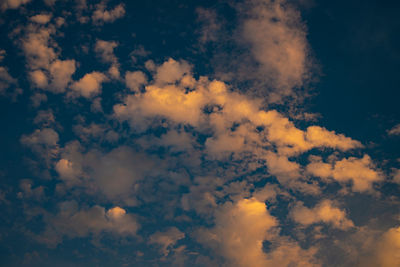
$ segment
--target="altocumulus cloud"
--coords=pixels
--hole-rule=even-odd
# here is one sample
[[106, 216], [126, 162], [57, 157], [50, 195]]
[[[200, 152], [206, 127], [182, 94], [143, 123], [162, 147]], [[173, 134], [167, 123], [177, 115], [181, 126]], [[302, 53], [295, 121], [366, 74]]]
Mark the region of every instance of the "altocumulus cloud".
[[[0, 47], [0, 93], [16, 89], [13, 98], [30, 125], [16, 127], [18, 154], [21, 171], [5, 167], [4, 181], [0, 190], [0, 204], [16, 222], [6, 221], [1, 229], [11, 229], [12, 235], [0, 235], [0, 241], [3, 245], [15, 236], [27, 243], [24, 247], [0, 245], [0, 249], [13, 254], [4, 261], [11, 266], [61, 265], [148, 266], [395, 266], [400, 265], [399, 208], [398, 187], [400, 183], [399, 168], [385, 164], [385, 159], [377, 158], [369, 145], [341, 133], [295, 116], [291, 111], [306, 98], [314, 64], [304, 22], [296, 2], [257, 0], [226, 4], [230, 11], [224, 15], [216, 6], [178, 5], [181, 9], [190, 6], [196, 31], [182, 33], [174, 27], [169, 9], [160, 3], [157, 18], [150, 25], [140, 24], [149, 32], [136, 39], [142, 28], [129, 28], [130, 23], [136, 23], [137, 10], [152, 11], [136, 3], [113, 1], [10, 1], [2, 1], [1, 12], [11, 20], [0, 25], [8, 31], [7, 39], [18, 51], [8, 51], [10, 46]], [[191, 45], [168, 42], [170, 31], [174, 36], [190, 34]], [[169, 30], [161, 30], [154, 46], [153, 28], [166, 26]], [[372, 205], [368, 214], [355, 204], [363, 201]], [[22, 62], [19, 69], [8, 58], [14, 57]], [[390, 136], [398, 135], [398, 125], [387, 132]], [[3, 101], [10, 101], [10, 94], [3, 94]], [[161, 26], [163, 19], [172, 21]]]

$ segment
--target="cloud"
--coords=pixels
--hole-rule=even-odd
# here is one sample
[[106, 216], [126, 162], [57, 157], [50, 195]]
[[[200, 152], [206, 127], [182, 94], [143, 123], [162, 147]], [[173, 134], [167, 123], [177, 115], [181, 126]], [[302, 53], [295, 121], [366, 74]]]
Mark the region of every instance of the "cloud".
[[71, 86], [73, 90], [77, 95], [82, 96], [86, 98], [91, 98], [101, 93], [102, 83], [107, 80], [107, 78], [104, 74], [100, 72], [94, 71], [95, 72], [88, 73], [83, 76], [79, 81], [74, 82]]
[[393, 181], [392, 179], [393, 182], [399, 184], [400, 186], [400, 169], [394, 169], [396, 168], [392, 169], [392, 175], [393, 177], [392, 176]]
[[89, 208], [83, 208], [79, 209], [75, 201], [68, 201], [60, 203], [59, 207], [59, 211], [56, 215], [48, 214], [45, 215], [46, 228], [40, 235], [36, 236], [37, 240], [50, 246], [57, 246], [63, 239], [65, 237], [71, 238], [93, 236], [98, 236], [104, 233], [109, 233], [118, 237], [134, 237], [140, 226], [135, 218], [132, 214], [128, 214], [125, 210], [117, 206], [107, 210], [101, 206], [95, 205]]
[[338, 229], [346, 230], [355, 226], [351, 220], [347, 219], [346, 212], [342, 210], [335, 206], [333, 202], [329, 200], [323, 200], [312, 208], [304, 207], [302, 203], [297, 203], [295, 207], [291, 211], [291, 216], [296, 222], [306, 226], [313, 224], [320, 223], [324, 223], [329, 224]]
[[0, 5], [2, 11], [9, 9], [16, 9], [20, 6], [30, 2], [32, 0], [4, 0]]
[[[276, 235], [276, 227], [280, 224], [277, 220], [269, 214], [264, 203], [253, 199], [244, 199], [234, 203], [227, 203], [216, 212], [215, 221], [215, 226], [210, 229], [203, 229], [198, 232], [196, 236], [199, 241], [204, 245], [209, 247], [224, 257], [226, 261], [226, 265], [235, 266], [270, 266], [274, 265], [281, 266], [290, 266], [296, 264], [299, 266], [318, 266], [313, 259], [313, 254], [312, 250], [307, 251], [302, 249], [293, 242]], [[267, 240], [276, 246], [270, 247], [267, 253], [263, 251], [263, 240]]]
[[28, 135], [22, 135], [20, 139], [21, 144], [25, 146], [30, 148], [38, 157], [38, 162], [44, 159], [46, 168], [50, 166], [53, 159], [57, 157], [59, 150], [59, 136], [57, 132], [50, 128], [43, 128], [41, 129], [37, 129], [32, 133]]
[[117, 42], [113, 41], [111, 41], [97, 40], [95, 46], [95, 51], [102, 60], [103, 62], [108, 63], [115, 63], [118, 61], [115, 55], [114, 54], [114, 49], [118, 46]]
[[[139, 189], [140, 182], [148, 175], [158, 171], [151, 168], [157, 163], [147, 155], [135, 152], [131, 148], [123, 146], [115, 148], [107, 153], [103, 153], [95, 149], [91, 149], [87, 153], [83, 153], [83, 148], [79, 142], [75, 141], [68, 144], [61, 149], [60, 158], [54, 167], [60, 178], [68, 189], [77, 186], [85, 189], [87, 194], [94, 195], [101, 195], [110, 200], [123, 202], [126, 205], [132, 206], [137, 205], [135, 192]], [[159, 165], [159, 172], [162, 165]]]
[[64, 92], [66, 87], [68, 86], [71, 81], [71, 76], [75, 73], [76, 67], [75, 68], [76, 65], [75, 60], [59, 60], [57, 59], [51, 63], [49, 70], [50, 74], [50, 78], [51, 80], [49, 86], [52, 90], [54, 92]]
[[373, 184], [382, 180], [381, 174], [376, 170], [369, 156], [365, 155], [361, 158], [351, 157], [329, 163], [325, 163], [318, 157], [312, 157], [311, 162], [306, 167], [307, 172], [314, 176], [323, 178], [325, 182], [330, 180], [328, 178], [334, 179], [340, 183], [346, 183], [350, 182], [352, 183], [351, 187], [353, 191], [360, 192], [369, 192], [373, 191]]
[[56, 146], [59, 140], [59, 135], [53, 129], [49, 128], [42, 128], [44, 129], [39, 129], [35, 130], [32, 134], [28, 135], [23, 135], [21, 138], [21, 143], [28, 146], [44, 145], [45, 146]]
[[0, 62], [2, 62], [7, 53], [6, 52], [4, 49], [0, 49]]
[[[34, 87], [44, 89], [56, 93], [63, 93], [72, 80], [71, 77], [75, 72], [76, 68], [76, 62], [72, 59], [63, 60], [59, 59], [59, 51], [56, 52], [57, 45], [51, 36], [56, 32], [54, 25], [50, 25], [47, 27], [29, 24], [26, 28], [26, 33], [21, 40], [21, 45], [27, 60], [28, 76]], [[41, 17], [34, 17], [39, 21], [45, 21], [49, 15], [43, 15], [42, 13]]]
[[170, 227], [169, 229], [164, 232], [159, 232], [159, 231], [151, 235], [150, 235], [148, 243], [151, 244], [156, 244], [160, 246], [161, 246], [161, 251], [164, 256], [168, 256], [171, 252], [171, 251], [178, 240], [185, 238], [185, 234], [175, 227]]
[[39, 110], [37, 114], [33, 121], [36, 124], [41, 126], [48, 127], [54, 124], [55, 124], [55, 117], [51, 109], [47, 110]]
[[400, 135], [400, 124], [395, 125], [392, 129], [391, 129], [387, 131], [388, 133], [388, 135]]
[[39, 27], [32, 25], [28, 25], [26, 34], [22, 40], [22, 48], [25, 54], [29, 68], [33, 70], [40, 69], [49, 69], [51, 62], [57, 58], [57, 54], [53, 46], [54, 43], [50, 35], [55, 33], [55, 29], [52, 27]]
[[[226, 21], [218, 20], [218, 25], [221, 29], [216, 28], [212, 22], [208, 25], [203, 26], [204, 30], [200, 42], [208, 38], [208, 41], [215, 40], [209, 52], [213, 55], [212, 63], [215, 69], [215, 74], [217, 78], [231, 83], [263, 97], [264, 101], [268, 103], [280, 103], [289, 96], [294, 102], [301, 101], [307, 95], [303, 93], [312, 75], [311, 69], [314, 65], [310, 56], [306, 28], [301, 18], [300, 14], [291, 1], [252, 0], [244, 2], [239, 2], [231, 5], [236, 11], [235, 16]], [[210, 12], [202, 12], [201, 16], [209, 16], [212, 21], [215, 17], [211, 8]], [[229, 53], [225, 50], [229, 46]]]
[[106, 6], [105, 1], [103, 1], [96, 5], [96, 10], [93, 12], [92, 17], [93, 22], [96, 24], [110, 23], [124, 16], [125, 15], [125, 11], [124, 4], [120, 4], [116, 6], [112, 9], [110, 10], [106, 10]]
[[378, 266], [387, 267], [396, 266], [400, 265], [400, 227], [394, 227], [385, 232], [380, 239], [376, 245], [374, 251], [374, 256], [372, 262], [368, 262], [365, 266]]
[[202, 26], [199, 32], [200, 37], [199, 38], [200, 42], [204, 44], [208, 42], [213, 42], [217, 41], [218, 35], [218, 31], [220, 31], [221, 27], [220, 23], [217, 19], [217, 15], [215, 10], [202, 8], [203, 7], [198, 7], [196, 11], [198, 17], [198, 21], [202, 24]]
[[242, 36], [250, 43], [252, 55], [260, 65], [260, 72], [266, 76], [268, 80], [267, 83], [278, 89], [278, 93], [284, 96], [289, 94], [292, 88], [302, 86], [304, 80], [308, 74], [307, 62], [308, 48], [304, 27], [301, 22], [299, 13], [284, 1], [257, 0], [250, 3], [251, 8], [248, 13], [248, 18], [243, 21]]
[[17, 80], [12, 77], [9, 73], [7, 69], [7, 68], [0, 66], [0, 95], [5, 93], [8, 88], [12, 85], [13, 85], [17, 84]]
[[147, 84], [147, 78], [145, 74], [143, 72], [139, 71], [135, 71], [133, 72], [127, 71], [125, 74], [125, 83], [126, 85], [131, 91], [138, 92], [141, 87], [142, 86]]
[[35, 15], [29, 18], [32, 21], [39, 24], [47, 24], [51, 19], [52, 15], [50, 14], [38, 14], [36, 15]]
[[21, 192], [18, 192], [17, 196], [20, 198], [32, 198], [36, 200], [40, 200], [44, 195], [44, 186], [38, 186], [34, 188], [33, 187], [33, 181], [29, 179], [24, 179], [20, 181], [19, 186], [21, 190]]
[[190, 74], [191, 72], [191, 67], [186, 61], [182, 60], [178, 62], [171, 58], [170, 58], [161, 65], [157, 67], [155, 77], [155, 81], [157, 85], [161, 85], [173, 83], [180, 80], [186, 74]]

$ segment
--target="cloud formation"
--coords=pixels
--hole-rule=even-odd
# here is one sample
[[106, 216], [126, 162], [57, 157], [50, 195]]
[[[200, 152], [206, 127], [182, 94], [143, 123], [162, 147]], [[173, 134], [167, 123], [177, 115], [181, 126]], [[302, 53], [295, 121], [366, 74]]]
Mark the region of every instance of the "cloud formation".
[[311, 209], [303, 206], [300, 202], [292, 209], [291, 214], [292, 217], [296, 222], [306, 226], [317, 223], [322, 222], [330, 224], [334, 227], [340, 229], [345, 230], [354, 226], [353, 222], [347, 218], [345, 211], [341, 210], [337, 207], [329, 200], [324, 200]]
[[[327, 266], [336, 264], [346, 266], [395, 266], [398, 262], [398, 211], [393, 209], [399, 202], [397, 195], [400, 173], [397, 165], [381, 158], [367, 140], [359, 141], [305, 118], [310, 115], [296, 116], [291, 109], [308, 109], [297, 105], [307, 94], [307, 85], [313, 75], [306, 27], [293, 1], [257, 0], [223, 3], [207, 6], [203, 3], [185, 3], [172, 11], [162, 6], [148, 14], [133, 13], [132, 7], [145, 8], [137, 3], [76, 0], [72, 12], [65, 11], [70, 2], [37, 0], [26, 8], [10, 11], [30, 1], [6, 1], [0, 6], [7, 19], [18, 17], [8, 38], [17, 45], [18, 55], [11, 49], [0, 49], [0, 93], [23, 87], [18, 109], [8, 102], [5, 106], [17, 119], [9, 118], [6, 125], [14, 126], [23, 118], [32, 124], [5, 131], [5, 137], [15, 135], [22, 146], [3, 164], [18, 162], [18, 175], [10, 175], [15, 164], [0, 173], [9, 184], [0, 185], [0, 205], [13, 232], [9, 236], [44, 244], [50, 248], [31, 246], [27, 259], [36, 253], [74, 255], [81, 251], [100, 252], [99, 262], [107, 257], [112, 258], [112, 265], [232, 266]], [[169, 24], [170, 17], [176, 18], [181, 9], [198, 18], [193, 21], [200, 28], [194, 29], [192, 24]], [[126, 32], [120, 22], [138, 30], [135, 19], [144, 25], [144, 32]], [[181, 43], [179, 38], [197, 43], [184, 49], [170, 48]], [[190, 28], [190, 33], [175, 33], [175, 28]], [[77, 245], [76, 252], [69, 251], [70, 241]], [[397, 136], [397, 124], [387, 134]], [[367, 213], [360, 203], [372, 203]], [[0, 241], [6, 243], [8, 236], [3, 235]]]

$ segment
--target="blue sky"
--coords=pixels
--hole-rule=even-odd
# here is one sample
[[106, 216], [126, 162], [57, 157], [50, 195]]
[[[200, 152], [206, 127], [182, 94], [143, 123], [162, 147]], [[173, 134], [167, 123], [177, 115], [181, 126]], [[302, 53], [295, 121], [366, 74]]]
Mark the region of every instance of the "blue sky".
[[399, 202], [400, 168], [400, 116], [398, 106], [399, 31], [400, 23], [397, 17], [400, 6], [396, 1], [281, 1], [263, 0], [239, 1], [132, 1], [2, 0], [0, 4], [0, 107], [1, 111], [0, 198], [0, 266], [398, 266], [400, 246]]

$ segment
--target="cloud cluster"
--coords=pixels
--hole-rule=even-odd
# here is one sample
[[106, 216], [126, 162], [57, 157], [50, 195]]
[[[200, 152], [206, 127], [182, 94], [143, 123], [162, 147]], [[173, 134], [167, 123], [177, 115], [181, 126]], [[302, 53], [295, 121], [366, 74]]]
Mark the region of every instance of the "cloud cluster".
[[50, 19], [49, 14], [41, 14], [35, 16], [31, 19], [34, 23], [28, 25], [25, 30], [26, 32], [21, 41], [21, 45], [27, 61], [27, 67], [29, 71], [28, 75], [33, 87], [44, 89], [56, 93], [63, 93], [71, 82], [72, 80], [72, 76], [76, 70], [76, 61], [72, 59], [61, 60], [59, 57], [58, 47], [52, 37], [56, 32], [56, 27], [53, 25], [44, 26]]
[[32, 0], [5, 0], [1, 2], [0, 7], [1, 10], [4, 11], [8, 9], [16, 9], [20, 6], [30, 2]]
[[[363, 151], [364, 145], [359, 141], [320, 126], [294, 120], [280, 108], [272, 108], [265, 102], [280, 103], [288, 97], [296, 98], [296, 91], [307, 85], [311, 66], [305, 28], [299, 13], [289, 1], [255, 0], [231, 5], [237, 15], [230, 39], [241, 52], [233, 51], [232, 65], [209, 76], [201, 76], [192, 64], [182, 59], [166, 57], [164, 61], [147, 59], [150, 53], [141, 46], [128, 55], [135, 59], [129, 70], [120, 55], [125, 47], [121, 40], [95, 36], [103, 26], [125, 16], [125, 6], [122, 2], [107, 10], [107, 0], [88, 5], [84, 0], [76, 1], [77, 21], [65, 22], [73, 16], [64, 12], [62, 18], [48, 12], [29, 13], [26, 26], [17, 28], [11, 36], [19, 45], [25, 58], [27, 78], [32, 90], [26, 91], [35, 109], [48, 99], [53, 100], [31, 117], [35, 128], [19, 137], [20, 143], [32, 151], [30, 164], [47, 180], [21, 179], [17, 186], [17, 198], [22, 204], [28, 222], [37, 220], [43, 231], [35, 231], [28, 225], [23, 233], [51, 247], [61, 245], [64, 239], [82, 238], [98, 245], [103, 237], [124, 240], [123, 245], [136, 244], [142, 248], [135, 255], [145, 263], [184, 266], [194, 263], [203, 266], [325, 266], [323, 251], [327, 247], [355, 247], [356, 241], [343, 235], [360, 235], [364, 233], [380, 247], [373, 249], [368, 244], [358, 253], [348, 253], [349, 262], [365, 263], [362, 254], [367, 250], [371, 255], [365, 265], [392, 266], [398, 265], [399, 227], [392, 224], [374, 232], [366, 226], [366, 222], [351, 216], [355, 209], [344, 206], [354, 196], [377, 197], [388, 172], [394, 185], [400, 184], [400, 172], [395, 167], [386, 173]], [[87, 57], [91, 52], [98, 63], [85, 72], [81, 58], [63, 58], [63, 43], [55, 40], [62, 36], [61, 28], [74, 24], [82, 28], [95, 26], [89, 41], [83, 45]], [[199, 7], [196, 12], [204, 27], [198, 32], [203, 53], [212, 42], [218, 42], [226, 24], [220, 24], [217, 11]], [[0, 93], [20, 81], [11, 76], [8, 68], [0, 66]], [[30, 1], [5, 1], [0, 9], [15, 8]], [[261, 88], [268, 97], [261, 99], [247, 92]], [[398, 135], [398, 125], [387, 131], [389, 135]], [[103, 84], [112, 81], [112, 88], [103, 93]], [[235, 88], [235, 81], [248, 83], [245, 88]], [[139, 56], [146, 60], [141, 66], [135, 56]], [[54, 0], [44, 2], [53, 8]], [[5, 51], [0, 49], [0, 58], [5, 57]], [[399, 200], [393, 196], [392, 204]], [[93, 24], [81, 25], [91, 20]]]
[[311, 209], [303, 206], [301, 203], [297, 203], [295, 207], [291, 210], [291, 215], [294, 220], [299, 223], [306, 226], [313, 224], [322, 222], [324, 223], [331, 224], [333, 227], [345, 230], [349, 228], [354, 226], [353, 222], [346, 218], [346, 213], [338, 208], [329, 200], [324, 200]]
[[90, 235], [94, 237], [98, 236], [104, 233], [108, 233], [119, 236], [129, 236], [134, 237], [140, 226], [137, 222], [135, 217], [128, 213], [123, 209], [117, 206], [107, 210], [103, 207], [97, 205], [87, 208], [82, 208], [80, 209], [75, 201], [66, 201], [59, 204], [59, 212], [55, 215], [46, 214], [45, 219], [47, 223], [46, 230], [36, 237], [38, 241], [46, 244], [49, 246], [56, 246], [62, 241], [64, 237], [70, 238], [83, 237]]
[[[276, 227], [280, 224], [277, 220], [269, 214], [264, 203], [253, 199], [244, 199], [234, 203], [227, 203], [218, 210], [215, 217], [215, 226], [210, 229], [202, 229], [197, 233], [197, 237], [200, 242], [218, 252], [227, 260], [230, 266], [268, 266], [272, 265], [289, 266], [296, 264], [298, 266], [320, 266], [313, 258], [314, 249], [304, 250], [299, 247], [299, 245], [289, 239], [278, 235]], [[265, 239], [271, 244], [267, 250], [267, 253], [264, 252], [263, 243]]]
[[335, 160], [331, 163], [323, 163], [319, 157], [311, 157], [311, 163], [307, 165], [306, 170], [312, 175], [326, 179], [332, 179], [332, 178], [340, 183], [345, 183], [352, 182], [351, 186], [353, 190], [359, 192], [372, 191], [373, 187], [373, 183], [378, 182], [382, 180], [382, 176], [374, 167], [370, 157], [367, 155], [365, 155], [361, 158], [357, 158], [353, 157], [345, 158], [341, 160]]
[[113, 8], [109, 10], [106, 10], [106, 3], [105, 1], [101, 1], [100, 3], [96, 5], [96, 8], [92, 16], [93, 23], [98, 24], [110, 23], [124, 16], [125, 15], [125, 11], [124, 4], [119, 4]]

